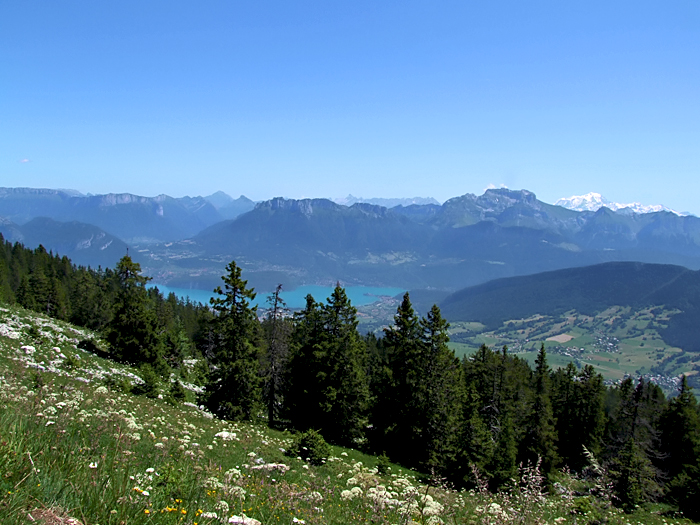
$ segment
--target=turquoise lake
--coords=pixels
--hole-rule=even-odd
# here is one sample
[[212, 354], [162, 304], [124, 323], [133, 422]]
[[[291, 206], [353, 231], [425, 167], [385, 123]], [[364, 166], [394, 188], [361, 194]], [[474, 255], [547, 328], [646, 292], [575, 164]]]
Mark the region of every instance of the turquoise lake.
[[[375, 302], [382, 296], [395, 296], [406, 291], [400, 288], [372, 287], [357, 286], [344, 288], [353, 306], [362, 306]], [[331, 294], [335, 287], [315, 286], [302, 286], [288, 292], [283, 290], [281, 295], [289, 308], [303, 308], [306, 303], [305, 299], [307, 294], [311, 294], [317, 302], [324, 302]], [[149, 285], [149, 287], [156, 287], [166, 296], [171, 292], [184, 299], [188, 297], [193, 301], [208, 304], [210, 298], [215, 295], [212, 291], [195, 289], [176, 288], [158, 284]], [[259, 292], [254, 303], [261, 307], [266, 307], [266, 300], [269, 293]]]

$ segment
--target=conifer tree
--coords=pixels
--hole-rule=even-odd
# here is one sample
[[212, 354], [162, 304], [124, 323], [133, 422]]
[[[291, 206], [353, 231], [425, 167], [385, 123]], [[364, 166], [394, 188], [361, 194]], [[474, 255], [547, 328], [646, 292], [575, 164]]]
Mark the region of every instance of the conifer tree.
[[364, 430], [368, 422], [368, 413], [370, 402], [369, 385], [366, 371], [368, 360], [365, 344], [357, 332], [357, 311], [351, 304], [344, 289], [337, 285], [322, 310], [325, 337], [321, 345], [324, 363], [323, 370], [318, 376], [322, 381], [322, 395], [321, 404], [323, 411], [322, 433], [335, 443], [351, 446], [356, 446], [364, 442]]
[[206, 404], [212, 412], [225, 419], [251, 419], [256, 405], [260, 398], [259, 352], [257, 344], [258, 330], [256, 311], [257, 307], [251, 307], [250, 301], [254, 300], [256, 295], [252, 289], [247, 288], [247, 281], [241, 278], [241, 268], [232, 260], [226, 267], [227, 274], [222, 277], [225, 287], [218, 286], [214, 291], [220, 297], [212, 297], [210, 302], [216, 315], [213, 321], [216, 341], [213, 351], [212, 368], [206, 390]]
[[387, 348], [392, 375], [392, 384], [387, 401], [391, 415], [391, 421], [387, 423], [387, 439], [393, 443], [392, 454], [394, 459], [405, 464], [417, 465], [416, 453], [426, 454], [424, 449], [418, 453], [421, 441], [422, 426], [418, 416], [424, 395], [423, 374], [423, 366], [420, 322], [411, 304], [409, 294], [405, 293], [394, 317], [394, 325], [384, 330], [384, 342]]
[[313, 296], [308, 293], [304, 309], [294, 314], [294, 327], [290, 352], [290, 359], [285, 378], [284, 410], [287, 417], [297, 430], [318, 429], [321, 416], [321, 410], [319, 402], [321, 395], [320, 384], [317, 377], [321, 370], [321, 361], [323, 357], [321, 347], [323, 328], [321, 312], [321, 305], [314, 300]]
[[268, 298], [269, 309], [266, 315], [262, 326], [265, 337], [266, 347], [266, 355], [263, 374], [265, 383], [263, 393], [264, 401], [267, 407], [268, 417], [268, 426], [274, 427], [281, 406], [284, 387], [285, 372], [289, 355], [289, 348], [292, 326], [287, 316], [289, 311], [284, 301], [280, 295], [282, 288], [280, 283]]
[[672, 399], [660, 419], [660, 427], [662, 431], [662, 451], [664, 455], [664, 465], [668, 482], [669, 499], [676, 503], [685, 516], [696, 521], [700, 518], [700, 418], [697, 401], [685, 376], [683, 376], [678, 396]]
[[422, 466], [437, 472], [446, 472], [448, 465], [455, 460], [456, 439], [459, 423], [460, 407], [463, 401], [463, 390], [460, 364], [454, 353], [447, 345], [449, 341], [448, 331], [449, 323], [442, 317], [438, 305], [433, 305], [427, 316], [420, 321], [422, 354], [422, 379], [423, 399], [416, 417], [422, 419], [419, 425], [423, 430], [422, 443], [418, 446], [429, 452]]
[[316, 303], [311, 295], [306, 296], [306, 308], [296, 315], [296, 319], [288, 377], [289, 389], [284, 399], [292, 425], [299, 430], [314, 429], [320, 431], [327, 440], [341, 445], [356, 446], [365, 441], [364, 431], [367, 424], [370, 399], [368, 379], [366, 374], [367, 362], [366, 348], [357, 331], [356, 309], [352, 306], [343, 288], [337, 285], [326, 304]]
[[141, 266], [126, 255], [119, 262], [117, 266], [115, 276], [117, 280], [118, 290], [115, 300], [114, 316], [107, 327], [107, 340], [116, 359], [133, 364], [148, 363], [160, 374], [166, 373], [167, 369], [162, 357], [163, 350], [161, 341], [157, 333], [157, 320], [148, 300], [146, 284], [150, 278], [141, 275]]
[[490, 469], [496, 447], [490, 428], [485, 422], [480, 413], [481, 401], [474, 384], [470, 384], [467, 388], [462, 407], [462, 425], [458, 434], [458, 456], [451, 473], [453, 478], [458, 482], [470, 485], [476, 481], [473, 477], [472, 467], [476, 467], [480, 475], [487, 477], [489, 479], [493, 477]]
[[[460, 474], [457, 478], [470, 479], [471, 475], [467, 467], [472, 463], [488, 478], [490, 489], [499, 490], [516, 475], [518, 445], [528, 414], [532, 372], [527, 362], [507, 353], [507, 346], [498, 354], [483, 344], [472, 357], [464, 359], [462, 363], [465, 388], [469, 394], [466, 398], [464, 413], [464, 424], [460, 433]], [[482, 428], [486, 428], [487, 434], [483, 433]]]
[[596, 456], [600, 453], [605, 423], [604, 407], [605, 389], [602, 376], [596, 373], [592, 366], [586, 365], [579, 373], [572, 362], [565, 368], [557, 370], [553, 375], [552, 392], [554, 414], [558, 439], [558, 450], [562, 463], [575, 470], [580, 470], [588, 464], [588, 460], [584, 454], [584, 447]]
[[606, 449], [606, 464], [613, 482], [618, 504], [626, 510], [633, 510], [635, 506], [646, 501], [656, 500], [662, 493], [658, 482], [659, 472], [653, 462], [658, 459], [655, 449], [658, 438], [657, 428], [659, 418], [665, 405], [663, 394], [658, 386], [640, 379], [638, 384], [635, 388], [631, 378], [626, 378], [613, 393], [616, 398], [611, 417], [610, 436]]
[[491, 477], [490, 486], [492, 490], [499, 490], [517, 476], [517, 447], [515, 429], [510, 414], [507, 410], [501, 417], [501, 423], [491, 460], [487, 467]]
[[557, 438], [551, 400], [550, 371], [547, 361], [545, 348], [542, 344], [536, 360], [536, 367], [534, 375], [533, 398], [523, 440], [520, 445], [520, 458], [523, 463], [529, 463], [534, 466], [540, 457], [542, 473], [548, 476], [554, 468], [557, 458], [556, 446]]

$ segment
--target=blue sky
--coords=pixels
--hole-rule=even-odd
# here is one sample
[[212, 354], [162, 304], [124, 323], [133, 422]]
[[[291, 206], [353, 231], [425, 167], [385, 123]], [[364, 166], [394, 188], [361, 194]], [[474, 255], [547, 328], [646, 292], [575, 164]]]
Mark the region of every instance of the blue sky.
[[700, 2], [588, 2], [294, 1], [65, 1], [5, 0], [0, 6], [0, 186], [61, 187], [94, 193], [127, 192], [143, 195], [206, 195], [219, 189], [258, 200], [274, 197], [397, 197], [430, 196], [442, 200], [469, 192], [480, 194], [488, 185], [530, 189], [546, 202], [595, 190], [613, 201], [653, 203], [700, 215]]

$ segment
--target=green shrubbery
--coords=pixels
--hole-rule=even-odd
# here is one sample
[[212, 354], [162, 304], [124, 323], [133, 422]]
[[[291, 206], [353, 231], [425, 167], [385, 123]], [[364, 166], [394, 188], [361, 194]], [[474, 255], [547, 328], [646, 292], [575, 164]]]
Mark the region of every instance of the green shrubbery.
[[287, 455], [300, 457], [304, 460], [313, 465], [322, 465], [332, 453], [331, 448], [326, 442], [321, 434], [314, 430], [309, 430], [296, 436], [292, 446]]

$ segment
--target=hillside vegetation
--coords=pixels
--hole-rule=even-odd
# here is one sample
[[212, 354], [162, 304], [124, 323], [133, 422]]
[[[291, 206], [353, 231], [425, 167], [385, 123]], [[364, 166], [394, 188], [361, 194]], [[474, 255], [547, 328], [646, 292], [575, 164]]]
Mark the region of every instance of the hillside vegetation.
[[[20, 309], [3, 307], [0, 316], [0, 523], [15, 525], [24, 523], [88, 525], [105, 524], [239, 524], [456, 523], [643, 523], [648, 524], [683, 523], [687, 521], [637, 509], [632, 516], [615, 511], [605, 491], [599, 492], [595, 476], [586, 481], [560, 474], [551, 495], [542, 498], [542, 481], [535, 471], [523, 471], [523, 484], [512, 492], [496, 495], [482, 491], [459, 492], [434, 484], [426, 484], [417, 473], [350, 449], [331, 447], [319, 466], [284, 452], [294, 448], [293, 435], [268, 429], [263, 422], [223, 422], [192, 404], [172, 399], [167, 381], [158, 381], [153, 397], [137, 396], [123, 392], [124, 384], [142, 385], [141, 371], [94, 356], [78, 348], [82, 340], [94, 340], [96, 333]], [[190, 399], [197, 389], [190, 387], [186, 394]]]
[[[8, 304], [18, 304], [48, 318], [35, 321], [15, 305], [3, 311], [2, 333], [8, 340], [8, 422], [6, 444], [18, 439], [19, 449], [6, 456], [21, 462], [6, 467], [8, 498], [35, 469], [58, 473], [67, 449], [50, 433], [58, 429], [60, 438], [77, 434], [75, 413], [59, 428], [56, 417], [79, 405], [77, 398], [43, 399], [44, 387], [65, 397], [81, 385], [62, 386], [66, 373], [83, 385], [102, 386], [94, 394], [118, 393], [126, 403], [136, 403], [133, 394], [153, 400], [153, 425], [141, 421], [104, 424], [92, 420], [76, 455], [98, 454], [112, 468], [122, 464], [120, 436], [130, 434], [129, 453], [166, 429], [168, 441], [152, 448], [163, 450], [175, 435], [159, 400], [181, 408], [185, 401], [204, 408], [213, 422], [227, 420], [238, 438], [245, 427], [276, 449], [245, 450], [249, 471], [278, 470], [266, 473], [275, 487], [292, 468], [280, 449], [319, 467], [317, 474], [329, 482], [314, 490], [345, 514], [343, 500], [380, 506], [374, 512], [362, 505], [365, 519], [376, 522], [462, 522], [472, 517], [491, 523], [551, 518], [612, 519], [619, 514], [610, 505], [630, 513], [658, 502], [683, 511], [688, 517], [700, 517], [697, 499], [700, 446], [700, 413], [689, 383], [682, 377], [676, 398], [667, 399], [658, 384], [628, 377], [609, 387], [592, 366], [551, 369], [545, 345], [540, 346], [533, 365], [504, 347], [496, 351], [483, 344], [472, 356], [459, 360], [449, 346], [449, 325], [435, 304], [424, 316], [417, 315], [406, 293], [382, 337], [358, 332], [358, 314], [340, 285], [321, 303], [309, 295], [304, 308], [291, 316], [280, 297], [281, 285], [270, 296], [264, 313], [250, 305], [255, 296], [234, 260], [229, 263], [209, 307], [181, 301], [146, 287], [148, 278], [128, 255], [112, 270], [97, 271], [73, 266], [68, 259], [6, 243], [0, 251], [0, 290]], [[213, 473], [245, 468], [238, 458], [235, 468], [202, 448], [225, 427], [199, 432], [191, 421], [192, 445], [177, 449], [198, 461], [191, 471]], [[376, 473], [355, 465], [344, 490], [338, 489], [339, 471], [323, 471], [337, 462], [325, 441], [376, 456]], [[174, 501], [152, 503], [163, 514], [192, 515], [192, 509], [173, 505], [193, 500], [205, 514], [201, 490], [185, 483], [169, 495]], [[34, 443], [20, 441], [29, 419], [53, 441], [44, 452], [49, 464], [37, 468]], [[391, 462], [421, 473], [415, 483], [371, 476], [385, 475]], [[449, 498], [466, 498], [470, 489], [494, 512]], [[325, 513], [316, 522], [363, 521], [362, 513], [336, 519]], [[132, 473], [138, 495], [156, 487]], [[235, 480], [218, 477], [207, 489], [218, 492]], [[104, 496], [119, 480], [93, 481]], [[180, 479], [179, 469], [166, 476], [152, 464], [145, 473]], [[279, 431], [295, 433], [294, 441], [283, 443], [274, 438]], [[58, 498], [74, 480], [67, 474], [61, 475]], [[107, 400], [92, 402], [110, 418]], [[76, 329], [61, 323], [75, 318], [86, 328]], [[264, 506], [256, 520], [270, 522]], [[100, 461], [92, 458], [87, 469], [97, 471]], [[153, 511], [147, 507], [138, 510], [150, 520]], [[16, 395], [24, 385], [33, 394]], [[258, 508], [246, 499], [247, 513]], [[553, 499], [539, 498], [546, 489]], [[181, 469], [184, 458], [171, 468]]]

